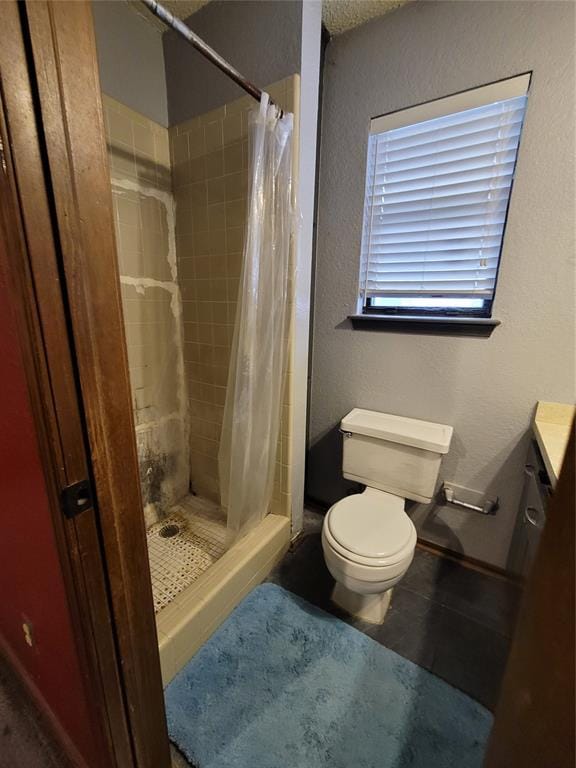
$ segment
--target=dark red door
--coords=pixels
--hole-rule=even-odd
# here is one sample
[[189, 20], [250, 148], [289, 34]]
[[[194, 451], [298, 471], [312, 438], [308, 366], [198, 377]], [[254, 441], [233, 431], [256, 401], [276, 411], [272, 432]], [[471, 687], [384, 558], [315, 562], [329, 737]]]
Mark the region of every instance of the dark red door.
[[6, 281], [4, 265], [0, 264], [0, 501], [2, 511], [0, 537], [0, 640], [4, 648], [53, 715], [62, 734], [66, 735], [89, 764], [96, 748], [72, 628], [64, 583], [53, 529], [49, 504], [10, 294]]

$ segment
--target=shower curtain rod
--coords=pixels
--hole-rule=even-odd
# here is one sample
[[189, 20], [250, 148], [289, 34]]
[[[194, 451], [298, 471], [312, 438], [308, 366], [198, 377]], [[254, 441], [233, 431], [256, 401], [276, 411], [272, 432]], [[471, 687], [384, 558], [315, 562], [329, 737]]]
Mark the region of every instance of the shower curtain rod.
[[[140, 0], [146, 7], [165, 24], [177, 32], [207, 59], [217, 66], [220, 70], [234, 81], [257, 101], [261, 101], [262, 90], [248, 80], [213, 49], [198, 36], [184, 23], [156, 0]], [[271, 98], [270, 100], [271, 105], [275, 103]]]

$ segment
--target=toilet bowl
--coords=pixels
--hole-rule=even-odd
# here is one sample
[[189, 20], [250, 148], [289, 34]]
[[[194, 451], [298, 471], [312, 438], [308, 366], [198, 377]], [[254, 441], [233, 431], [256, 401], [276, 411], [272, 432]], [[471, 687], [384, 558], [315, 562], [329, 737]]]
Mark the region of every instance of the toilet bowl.
[[448, 451], [453, 429], [445, 425], [354, 408], [341, 422], [343, 438], [343, 477], [366, 485], [364, 492], [345, 497], [330, 508], [323, 523], [322, 544], [326, 564], [336, 583], [331, 599], [344, 610], [368, 622], [383, 623], [389, 605], [392, 588], [402, 579], [413, 559], [417, 536], [414, 525], [405, 511], [405, 499], [427, 503], [431, 501], [437, 481], [442, 455]]
[[404, 510], [404, 499], [374, 488], [367, 488], [363, 493], [346, 497], [331, 507], [324, 520], [322, 535], [322, 544], [326, 564], [337, 584], [331, 599], [347, 612], [371, 623], [383, 623], [390, 600], [390, 590], [405, 574], [413, 559], [417, 536], [414, 525]]

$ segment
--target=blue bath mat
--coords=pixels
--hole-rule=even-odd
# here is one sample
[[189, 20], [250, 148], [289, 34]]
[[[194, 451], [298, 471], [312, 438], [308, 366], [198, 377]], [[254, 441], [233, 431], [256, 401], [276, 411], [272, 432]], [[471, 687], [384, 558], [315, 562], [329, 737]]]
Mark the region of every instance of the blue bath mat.
[[466, 695], [353, 628], [273, 584], [263, 584], [250, 593], [165, 690], [169, 736], [194, 765], [205, 768], [480, 768], [492, 720], [490, 713]]

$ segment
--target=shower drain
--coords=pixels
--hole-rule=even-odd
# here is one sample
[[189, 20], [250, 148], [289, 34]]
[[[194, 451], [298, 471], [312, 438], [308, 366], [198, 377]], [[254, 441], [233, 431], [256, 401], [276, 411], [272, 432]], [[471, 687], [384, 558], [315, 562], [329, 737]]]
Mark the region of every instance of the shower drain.
[[167, 524], [160, 529], [159, 534], [162, 538], [170, 538], [175, 536], [179, 534], [181, 530], [180, 526], [176, 524]]
[[225, 547], [226, 525], [202, 516], [204, 511], [187, 502], [184, 508], [188, 515], [180, 514], [180, 507], [173, 508], [170, 514], [151, 526], [147, 532], [148, 546], [154, 598], [154, 605], [156, 614], [166, 606], [205, 572], [224, 553]]

